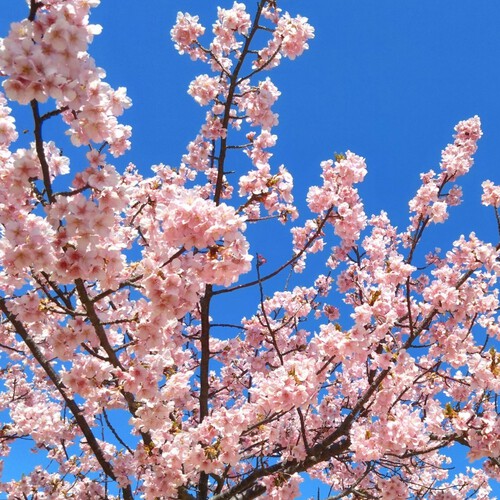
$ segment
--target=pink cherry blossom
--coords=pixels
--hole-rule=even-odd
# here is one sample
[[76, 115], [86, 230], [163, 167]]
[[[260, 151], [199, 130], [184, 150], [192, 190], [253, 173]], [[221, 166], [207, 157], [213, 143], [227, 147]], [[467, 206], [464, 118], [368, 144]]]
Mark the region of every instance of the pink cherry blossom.
[[177, 20], [176, 24], [172, 29], [170, 34], [172, 39], [175, 43], [175, 47], [180, 54], [188, 53], [192, 59], [203, 58], [203, 53], [197, 49], [196, 44], [198, 38], [204, 34], [205, 29], [202, 25], [198, 23], [199, 17], [179, 12], [177, 15]]
[[[90, 13], [99, 0], [46, 0], [29, 4], [27, 19], [14, 23], [0, 43], [0, 72], [4, 93], [0, 93], [0, 405], [0, 453], [3, 462], [16, 459], [16, 441], [31, 439], [36, 465], [22, 462], [23, 474], [2, 477], [0, 490], [7, 498], [181, 498], [186, 499], [299, 498], [306, 475], [331, 486], [332, 495], [361, 498], [491, 498], [491, 481], [500, 479], [500, 416], [495, 401], [500, 390], [499, 245], [472, 231], [437, 249], [426, 239], [430, 223], [445, 223], [462, 196], [459, 178], [469, 172], [482, 130], [478, 116], [457, 123], [454, 141], [443, 150], [439, 169], [426, 171], [409, 205], [410, 226], [401, 232], [385, 211], [368, 216], [362, 198], [362, 185], [370, 162], [349, 150], [319, 164], [319, 181], [308, 189], [304, 215], [299, 219], [292, 167], [274, 163], [278, 117], [275, 106], [282, 93], [271, 79], [260, 74], [304, 53], [315, 33], [307, 18], [282, 11], [280, 0], [260, 0], [256, 6], [240, 2], [215, 9], [211, 33], [207, 33], [197, 16], [180, 12], [170, 34], [178, 52], [207, 65], [186, 89], [198, 104], [209, 108], [177, 164], [157, 163], [149, 173], [130, 163], [124, 169], [111, 162], [130, 148], [131, 128], [117, 119], [132, 105], [124, 87], [112, 88], [88, 51], [101, 26], [90, 24]], [[60, 137], [46, 137], [40, 124], [60, 116], [74, 151], [62, 154]], [[17, 137], [17, 105], [30, 105], [33, 117], [31, 143]], [[482, 204], [493, 207], [493, 225], [500, 205], [500, 188], [490, 180], [483, 182]], [[447, 450], [451, 445], [480, 467], [455, 473]], [[294, 221], [283, 247], [277, 229]], [[243, 301], [249, 312], [245, 318], [233, 318]], [[253, 237], [261, 226], [270, 241]]]
[[310, 39], [314, 38], [314, 28], [307, 23], [308, 19], [299, 15], [295, 18], [291, 18], [289, 14], [285, 13], [280, 19], [277, 24], [276, 35], [280, 40], [281, 51], [284, 55], [292, 60], [301, 55], [303, 51], [309, 48], [307, 41]]
[[206, 75], [200, 75], [190, 84], [188, 92], [194, 98], [196, 102], [203, 106], [208, 104], [211, 101], [218, 95], [219, 91], [219, 83], [216, 78], [212, 78], [205, 74]]
[[27, 105], [33, 98], [42, 103], [51, 98], [56, 99], [59, 108], [70, 108], [63, 116], [69, 127], [68, 133], [75, 145], [106, 141], [110, 144], [112, 153], [118, 156], [128, 149], [130, 132], [120, 126], [115, 117], [132, 104], [123, 87], [114, 92], [109, 85], [101, 81], [105, 74], [94, 62], [85, 50], [95, 34], [100, 34], [100, 26], [88, 24], [88, 12], [91, 7], [96, 6], [99, 2], [77, 2], [77, 5], [56, 2], [41, 4], [36, 19], [32, 22], [26, 20], [14, 25], [8, 37], [2, 40], [0, 47], [0, 70], [10, 77], [2, 83], [8, 98]]
[[500, 187], [496, 185], [492, 182], [488, 180], [482, 183], [483, 193], [481, 200], [484, 206], [492, 206], [496, 208], [500, 207]]

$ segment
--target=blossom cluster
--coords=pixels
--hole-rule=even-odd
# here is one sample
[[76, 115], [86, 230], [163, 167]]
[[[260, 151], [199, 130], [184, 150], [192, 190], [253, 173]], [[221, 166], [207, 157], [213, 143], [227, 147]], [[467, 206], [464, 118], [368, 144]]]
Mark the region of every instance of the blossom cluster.
[[[123, 88], [112, 90], [86, 50], [100, 28], [89, 24], [89, 11], [99, 0], [44, 0], [32, 3], [27, 19], [15, 24], [0, 44], [0, 66], [5, 93], [0, 93], [0, 437], [0, 456], [7, 459], [17, 440], [29, 437], [50, 467], [35, 467], [18, 478], [4, 477], [0, 490], [10, 498], [217, 498], [298, 498], [305, 471], [343, 496], [379, 498], [490, 498], [489, 479], [500, 479], [500, 416], [495, 402], [500, 389], [499, 246], [482, 240], [475, 232], [457, 237], [447, 251], [433, 250], [425, 256], [420, 244], [428, 224], [445, 222], [449, 208], [461, 202], [461, 188], [453, 184], [470, 170], [481, 130], [478, 116], [458, 123], [454, 142], [443, 150], [440, 172], [428, 171], [410, 204], [410, 227], [400, 232], [384, 211], [368, 217], [357, 187], [368, 173], [365, 159], [349, 151], [321, 163], [321, 185], [310, 187], [306, 201], [312, 216], [291, 229], [292, 250], [275, 269], [260, 252], [254, 261], [250, 224], [285, 223], [300, 217], [294, 203], [292, 169], [271, 164], [279, 118], [273, 107], [281, 94], [271, 79], [260, 74], [302, 54], [315, 34], [306, 18], [281, 11], [279, 0], [261, 0], [251, 10], [242, 1], [217, 11], [208, 45], [202, 45], [206, 31], [197, 16], [180, 12], [170, 34], [178, 52], [207, 64], [211, 70], [194, 78], [187, 90], [197, 104], [207, 107], [206, 119], [177, 166], [155, 165], [149, 177], [130, 163], [123, 171], [109, 162], [108, 151], [115, 156], [125, 152], [131, 131], [115, 119], [131, 104]], [[40, 124], [62, 113], [74, 145], [89, 145], [84, 157], [65, 156], [54, 141], [44, 141]], [[31, 105], [36, 128], [33, 143], [14, 149], [18, 136], [8, 100]], [[453, 474], [445, 449], [456, 442], [468, 448], [469, 460], [480, 460], [482, 469]], [[283, 270], [313, 270], [305, 256], [312, 253], [326, 265], [314, 275], [274, 280]], [[499, 213], [500, 188], [491, 181], [483, 182], [482, 202]], [[246, 307], [246, 297], [257, 299], [245, 317], [234, 320], [233, 300]], [[55, 101], [57, 109], [40, 116], [38, 104]]]
[[[208, 47], [203, 47], [200, 39], [206, 30], [199, 22], [199, 18], [186, 13], [179, 13], [171, 35], [180, 54], [188, 53], [192, 59], [201, 59], [209, 64], [216, 76], [200, 75], [189, 84], [188, 93], [202, 106], [211, 106], [198, 136], [188, 147], [189, 153], [183, 159], [186, 165], [206, 173], [210, 185], [216, 183], [219, 178], [207, 153], [213, 153], [211, 142], [227, 138], [228, 125], [240, 130], [245, 121], [250, 128], [260, 128], [259, 134], [252, 130], [245, 135], [249, 142], [243, 148], [255, 166], [255, 170], [241, 177], [239, 194], [248, 198], [241, 208], [250, 219], [261, 218], [260, 207], [263, 204], [269, 215], [278, 217], [282, 222], [296, 218], [298, 212], [292, 202], [291, 189], [293, 184], [284, 167], [280, 167], [280, 173], [272, 175], [269, 160], [272, 154], [265, 150], [275, 145], [277, 137], [271, 134], [271, 129], [278, 124], [278, 115], [271, 109], [281, 94], [269, 77], [256, 83], [252, 82], [251, 77], [260, 71], [275, 66], [283, 56], [293, 59], [308, 48], [308, 40], [314, 37], [314, 31], [305, 18], [299, 16], [293, 18], [268, 2], [259, 7], [259, 15], [268, 20], [270, 26], [265, 28], [273, 33], [266, 53], [258, 53], [259, 63], [254, 63], [254, 70], [249, 75], [230, 78], [230, 72], [242, 53], [245, 37], [262, 28], [256, 21], [252, 24], [251, 17], [243, 3], [235, 2], [230, 9], [218, 8], [218, 17], [213, 27], [214, 38]], [[232, 191], [225, 178], [221, 197], [230, 199]]]
[[441, 170], [439, 174], [432, 170], [421, 175], [422, 185], [418, 190], [415, 196], [409, 203], [410, 212], [414, 214], [411, 219], [410, 231], [415, 231], [424, 220], [434, 223], [443, 223], [448, 217], [447, 207], [460, 204], [462, 192], [459, 186], [452, 186], [448, 192], [444, 191], [447, 184], [466, 174], [473, 164], [473, 155], [477, 149], [477, 142], [482, 135], [480, 119], [476, 116], [468, 120], [462, 121], [455, 127], [456, 133], [454, 143], [447, 146], [442, 153]]
[[312, 186], [309, 190], [307, 197], [308, 206], [311, 211], [319, 215], [316, 219], [310, 219], [303, 226], [292, 228], [293, 244], [296, 255], [300, 256], [294, 265], [294, 269], [298, 272], [304, 270], [306, 253], [314, 253], [324, 248], [324, 224], [332, 225], [335, 233], [340, 239], [340, 244], [333, 253], [337, 258], [344, 259], [347, 251], [355, 244], [366, 225], [366, 217], [362, 203], [357, 190], [353, 185], [362, 181], [367, 172], [364, 159], [349, 151], [344, 155], [337, 155], [336, 161], [330, 160], [321, 163], [323, 186]]
[[63, 119], [70, 127], [68, 132], [74, 145], [104, 142], [110, 144], [110, 151], [116, 156], [121, 155], [129, 147], [130, 127], [119, 124], [116, 117], [132, 104], [123, 87], [114, 90], [102, 80], [106, 73], [96, 66], [94, 61], [87, 52], [87, 48], [93, 37], [101, 32], [101, 26], [88, 23], [89, 8], [99, 5], [99, 0], [81, 0], [72, 2], [61, 1], [40, 3], [36, 18], [14, 23], [8, 36], [0, 40], [0, 72], [8, 77], [3, 84], [7, 97], [24, 105], [34, 100], [43, 103], [52, 97], [63, 114]]

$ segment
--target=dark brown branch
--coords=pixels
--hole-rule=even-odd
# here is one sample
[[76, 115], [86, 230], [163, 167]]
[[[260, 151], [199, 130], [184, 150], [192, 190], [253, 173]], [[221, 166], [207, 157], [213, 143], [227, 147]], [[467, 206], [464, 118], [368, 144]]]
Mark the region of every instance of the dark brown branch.
[[133, 455], [133, 451], [128, 446], [120, 437], [110, 422], [106, 411], [103, 407], [102, 411], [104, 419], [106, 423], [106, 424], [114, 436], [121, 445], [132, 455]]
[[[236, 88], [239, 82], [238, 77], [246, 58], [249, 53], [250, 45], [259, 28], [259, 21], [262, 10], [267, 0], [263, 0], [258, 4], [257, 9], [251, 29], [246, 39], [239, 58], [234, 70], [230, 77], [230, 83], [222, 123], [222, 128], [227, 131], [231, 114], [231, 108], [233, 101]], [[221, 140], [218, 164], [218, 173], [215, 188], [214, 200], [216, 204], [219, 204], [222, 193], [223, 186], [224, 166], [226, 154], [227, 139], [223, 136]]]
[[82, 279], [78, 277], [75, 281], [76, 288], [80, 299], [90, 321], [103, 348], [108, 356], [110, 364], [123, 370], [123, 368], [114, 350], [110, 344], [106, 334], [106, 332], [95, 310], [93, 302], [89, 297], [85, 286]]
[[307, 435], [306, 431], [305, 420], [302, 411], [300, 407], [298, 407], [297, 410], [298, 415], [299, 415], [301, 430], [302, 437], [304, 444], [305, 449], [307, 454], [311, 453], [310, 452], [310, 448], [307, 439]]
[[67, 197], [74, 196], [91, 188], [92, 187], [88, 184], [80, 188], [74, 190], [64, 191], [54, 193], [54, 196], [63, 196]]
[[46, 113], [40, 117], [40, 119], [42, 122], [46, 120], [52, 118], [50, 117], [56, 116], [68, 110], [69, 109], [68, 106], [64, 106], [64, 107], [56, 109], [52, 111]]
[[263, 317], [264, 317], [265, 325], [264, 325], [267, 329], [271, 338], [271, 342], [282, 365], [284, 364], [284, 359], [282, 354], [276, 341], [275, 332], [272, 328], [270, 324], [269, 319], [266, 312], [264, 304], [264, 293], [260, 273], [260, 266], [257, 255], [257, 271], [259, 288], [260, 298], [260, 304]]
[[[210, 351], [210, 303], [212, 295], [212, 285], [206, 285], [205, 293], [200, 302], [201, 314], [201, 331], [200, 346], [201, 350], [200, 369], [200, 391], [199, 400], [200, 414], [199, 418], [200, 424], [208, 414], [208, 405], [210, 384], [209, 379]], [[205, 500], [208, 496], [208, 475], [201, 472], [198, 487], [198, 499]]]
[[[95, 310], [94, 303], [89, 297], [84, 283], [82, 279], [79, 278], [75, 280], [75, 285], [80, 299], [84, 307], [88, 317], [93, 327], [102, 347], [108, 356], [108, 360], [112, 365], [121, 370], [125, 371], [117, 356], [115, 351], [110, 344], [105, 330]], [[135, 417], [139, 406], [132, 393], [122, 390], [121, 392], [127, 403], [130, 413]], [[141, 436], [145, 445], [149, 447], [154, 445], [149, 433], [141, 431]]]
[[[256, 483], [258, 479], [280, 472], [286, 476], [305, 471], [315, 465], [326, 460], [331, 457], [340, 455], [346, 451], [350, 445], [350, 441], [346, 439], [343, 441], [324, 448], [321, 452], [316, 455], [308, 456], [303, 461], [290, 460], [272, 465], [267, 467], [256, 469], [238, 484], [222, 493], [213, 497], [212, 500], [246, 499], [251, 499], [256, 498], [267, 490], [265, 486]], [[318, 447], [314, 447], [313, 450]]]
[[43, 178], [43, 181], [47, 197], [49, 203], [53, 203], [54, 200], [52, 191], [52, 187], [50, 177], [50, 169], [45, 154], [42, 135], [42, 126], [43, 122], [40, 116], [39, 111], [38, 102], [34, 99], [30, 102], [34, 119], [35, 130], [34, 128], [35, 143], [35, 147], [41, 166]]
[[[498, 207], [495, 207], [495, 214], [497, 225], [497, 230], [500, 236], [500, 216]], [[497, 251], [498, 250], [500, 249], [500, 245], [499, 243], [496, 247]]]
[[36, 14], [37, 10], [44, 5], [43, 4], [43, 3], [39, 1], [31, 0], [30, 7], [30, 11], [28, 16], [28, 20], [30, 21], [34, 21]]
[[[112, 465], [105, 459], [103, 452], [92, 432], [90, 427], [77, 403], [67, 394], [66, 389], [60, 378], [24, 326], [17, 318], [7, 307], [5, 299], [0, 297], [0, 309], [14, 328], [16, 332], [22, 339], [38, 363], [43, 369], [73, 415], [89, 446], [105, 474], [116, 482], [116, 477], [114, 473]], [[134, 500], [130, 486], [123, 488], [123, 495], [126, 500]]]
[[212, 286], [207, 284], [204, 296], [200, 302], [201, 310], [201, 336], [200, 340], [201, 348], [200, 373], [200, 424], [207, 415], [208, 417], [208, 402], [209, 386], [208, 382], [209, 374], [210, 346], [209, 347], [210, 333], [210, 320], [209, 316], [210, 312], [210, 303], [212, 292]]

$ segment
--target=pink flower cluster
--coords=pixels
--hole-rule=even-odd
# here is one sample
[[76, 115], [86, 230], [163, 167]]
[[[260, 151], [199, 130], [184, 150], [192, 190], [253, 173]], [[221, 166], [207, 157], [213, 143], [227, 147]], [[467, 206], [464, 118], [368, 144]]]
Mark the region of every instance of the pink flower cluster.
[[438, 223], [444, 222], [448, 218], [447, 207], [459, 205], [461, 201], [461, 189], [457, 186], [451, 187], [447, 193], [443, 191], [448, 183], [467, 173], [473, 164], [473, 155], [477, 149], [477, 142], [482, 134], [480, 120], [476, 115], [468, 120], [462, 121], [455, 127], [456, 133], [454, 143], [447, 146], [442, 153], [441, 168], [441, 174], [436, 174], [433, 170], [421, 175], [423, 184], [418, 190], [414, 198], [409, 202], [410, 212], [414, 213], [410, 220], [409, 232], [416, 230], [423, 221]]
[[252, 88], [249, 86], [240, 85], [242, 96], [236, 100], [239, 110], [247, 116], [246, 120], [253, 126], [259, 126], [264, 130], [269, 130], [278, 124], [278, 116], [270, 110], [281, 94], [269, 78], [267, 78], [259, 83], [258, 87]]
[[204, 106], [208, 104], [217, 97], [220, 91], [220, 84], [217, 78], [211, 77], [205, 74], [196, 77], [194, 81], [189, 86], [188, 92], [200, 105]]
[[[236, 34], [246, 36], [251, 26], [251, 19], [250, 14], [246, 12], [246, 5], [243, 3], [234, 2], [232, 9], [225, 9], [218, 6], [218, 18], [213, 27], [213, 32], [215, 37], [210, 47], [212, 54], [217, 58], [221, 57], [221, 60], [228, 62], [227, 56], [233, 50], [237, 50], [241, 47], [242, 43], [237, 41]], [[223, 64], [225, 69], [229, 69], [231, 65]]]
[[500, 207], [500, 186], [496, 185], [492, 181], [487, 180], [482, 183], [483, 193], [481, 200], [484, 206], [492, 206], [496, 208]]
[[15, 119], [11, 115], [11, 109], [7, 105], [7, 101], [3, 93], [0, 92], [0, 149], [8, 148], [9, 145], [17, 139], [18, 135], [15, 126]]
[[[335, 162], [330, 160], [321, 163], [322, 171], [323, 185], [310, 187], [307, 197], [308, 205], [311, 211], [320, 215], [319, 219], [309, 221], [302, 227], [292, 229], [296, 253], [310, 245], [319, 229], [318, 222], [326, 215], [328, 223], [334, 227], [335, 234], [341, 239], [340, 248], [342, 252], [351, 248], [359, 237], [366, 224], [366, 216], [358, 193], [353, 184], [361, 182], [366, 174], [366, 165], [364, 159], [348, 151], [345, 156], [341, 154]], [[322, 249], [322, 244], [318, 238], [313, 246], [308, 247], [307, 251], [312, 252]]]
[[[191, 310], [197, 302], [205, 283], [212, 283], [227, 286], [237, 280], [239, 276], [249, 270], [252, 258], [248, 252], [248, 244], [243, 234], [246, 228], [243, 217], [237, 215], [234, 208], [224, 204], [216, 205], [213, 201], [205, 199], [195, 189], [189, 190], [179, 185], [166, 184], [164, 188], [149, 193], [149, 208], [144, 207], [141, 214], [140, 231], [146, 243], [143, 252], [143, 260], [140, 266], [144, 275], [144, 284], [147, 296], [157, 305], [162, 304], [161, 310], [169, 317], [179, 317]], [[148, 181], [142, 186], [146, 190], [151, 186]], [[162, 177], [166, 173], [158, 170]], [[179, 251], [178, 258], [172, 258]]]
[[278, 22], [275, 36], [280, 42], [280, 52], [286, 57], [292, 60], [301, 55], [305, 50], [309, 48], [308, 40], [314, 38], [314, 28], [308, 23], [308, 19], [299, 15], [295, 18], [293, 18], [287, 13], [285, 13]]
[[[268, 77], [254, 85], [250, 78], [261, 70], [257, 69], [247, 76], [231, 80], [230, 73], [235, 61], [240, 57], [245, 38], [249, 36], [251, 30], [271, 31], [273, 37], [268, 48], [267, 61], [263, 61], [264, 53], [259, 54], [263, 68], [269, 68], [276, 64], [283, 55], [294, 59], [308, 48], [307, 41], [314, 36], [314, 31], [305, 18], [298, 16], [294, 18], [270, 3], [264, 2], [259, 10], [270, 26], [265, 27], [255, 22], [254, 26], [244, 3], [234, 2], [231, 8], [218, 8], [218, 17], [213, 26], [214, 37], [208, 48], [203, 47], [199, 39], [205, 32], [197, 16], [179, 13], [171, 35], [180, 54], [188, 53], [192, 59], [201, 59], [207, 62], [218, 76], [200, 75], [191, 82], [188, 92], [200, 105], [211, 105], [199, 135], [188, 147], [189, 153], [183, 157], [184, 164], [198, 171], [203, 170], [208, 178], [206, 193], [215, 193], [214, 184], [223, 180], [223, 187], [220, 193], [220, 198], [231, 199], [232, 189], [225, 176], [220, 176], [215, 162], [210, 162], [213, 141], [228, 139], [227, 125], [240, 130], [245, 121], [250, 127], [260, 127], [259, 136], [253, 130], [245, 135], [249, 141], [243, 150], [251, 159], [257, 169], [240, 178], [240, 196], [246, 196], [247, 200], [240, 208], [252, 221], [261, 218], [259, 205], [263, 204], [269, 215], [278, 217], [281, 222], [297, 218], [297, 210], [292, 204], [293, 198], [291, 194], [293, 180], [284, 167], [280, 167], [279, 173], [273, 175], [268, 162], [272, 154], [265, 150], [275, 145], [276, 137], [270, 133], [271, 128], [278, 124], [278, 115], [271, 109], [281, 93]], [[237, 107], [237, 111], [226, 105], [229, 97]]]
[[9, 99], [25, 104], [35, 99], [41, 103], [52, 97], [60, 109], [68, 109], [62, 116], [70, 128], [68, 132], [74, 145], [87, 144], [91, 141], [109, 143], [111, 152], [117, 157], [129, 147], [130, 127], [119, 124], [116, 117], [132, 104], [123, 87], [115, 91], [101, 79], [106, 75], [103, 70], [96, 67], [94, 61], [86, 51], [95, 34], [100, 34], [101, 26], [88, 24], [88, 15], [90, 7], [98, 5], [98, 1], [78, 1], [70, 2], [58, 1], [40, 4], [34, 21], [28, 19], [12, 25], [9, 35], [0, 41], [0, 71], [9, 77], [2, 83]]
[[481, 123], [479, 117], [475, 117], [459, 122], [455, 128], [456, 133], [454, 143], [447, 146], [442, 153], [442, 158], [440, 166], [442, 170], [449, 178], [461, 176], [467, 173], [473, 164], [472, 156], [477, 151], [477, 141], [482, 137]]
[[[0, 413], [0, 456], [7, 457], [15, 440], [29, 437], [55, 472], [37, 467], [20, 477], [0, 482], [0, 491], [10, 498], [153, 498], [223, 497], [298, 498], [304, 471], [344, 496], [390, 499], [413, 497], [439, 500], [470, 497], [489, 498], [488, 478], [500, 478], [500, 416], [495, 402], [500, 391], [500, 354], [494, 341], [500, 339], [498, 278], [500, 274], [499, 246], [482, 241], [475, 233], [457, 238], [448, 251], [433, 250], [425, 258], [419, 245], [428, 223], [446, 221], [448, 207], [460, 203], [461, 189], [448, 184], [469, 170], [481, 131], [478, 117], [457, 124], [455, 141], [443, 151], [440, 173], [427, 172], [411, 204], [411, 228], [400, 233], [384, 211], [368, 219], [356, 186], [367, 174], [365, 160], [350, 151], [322, 163], [322, 185], [310, 187], [306, 200], [314, 216], [291, 230], [294, 248], [276, 269], [265, 250], [258, 249], [255, 276], [237, 283], [252, 268], [248, 225], [272, 218], [284, 223], [299, 216], [292, 196], [293, 176], [284, 166], [272, 168], [270, 150], [276, 143], [274, 105], [281, 93], [269, 78], [255, 81], [254, 76], [302, 53], [315, 33], [305, 18], [283, 13], [274, 0], [260, 0], [252, 12], [241, 2], [219, 9], [208, 48], [199, 41], [205, 30], [196, 16], [179, 13], [171, 35], [179, 52], [208, 63], [214, 75], [200, 74], [187, 89], [197, 103], [208, 108], [205, 120], [177, 168], [155, 164], [151, 177], [144, 177], [130, 164], [122, 174], [108, 162], [103, 148], [90, 145], [83, 168], [70, 177], [70, 161], [53, 142], [44, 141], [39, 131], [33, 144], [10, 151], [18, 133], [4, 94], [0, 94]], [[31, 3], [30, 20], [17, 23], [0, 45], [0, 65], [7, 97], [25, 104], [55, 99], [60, 113], [70, 126], [73, 145], [108, 142], [112, 155], [126, 150], [130, 131], [115, 120], [130, 103], [123, 88], [111, 90], [86, 50], [98, 28], [88, 24], [88, 12], [99, 0], [46, 0]], [[324, 255], [327, 269], [311, 277], [312, 286], [277, 285], [272, 279], [284, 269], [304, 270], [307, 254], [325, 251], [333, 237], [341, 241]], [[470, 460], [483, 460], [483, 469], [449, 477], [450, 460], [442, 450], [455, 442], [468, 447]], [[232, 300], [241, 302], [240, 290], [254, 290], [258, 305], [248, 317], [233, 319]], [[499, 209], [500, 188], [491, 181], [484, 181], [482, 202]], [[240, 159], [252, 165], [241, 171]]]
[[287, 11], [281, 15], [281, 9], [272, 9], [267, 5], [263, 14], [276, 25], [273, 36], [269, 41], [266, 47], [262, 49], [258, 52], [258, 56], [254, 64], [254, 68], [263, 68], [270, 69], [276, 67], [280, 62], [282, 57], [286, 57], [292, 60], [299, 56], [309, 48], [308, 41], [314, 38], [314, 29], [308, 22], [307, 18], [300, 16], [292, 18]]
[[198, 135], [195, 140], [191, 141], [187, 147], [188, 153], [182, 157], [182, 162], [187, 166], [195, 170], [199, 171], [207, 169], [210, 163], [210, 157], [213, 150], [212, 144], [204, 139], [202, 135]]
[[269, 164], [258, 164], [256, 169], [252, 170], [246, 175], [241, 176], [239, 180], [239, 192], [240, 196], [247, 196], [247, 201], [242, 208], [249, 219], [256, 219], [260, 217], [260, 205], [262, 204], [267, 211], [269, 215], [277, 214], [280, 221], [285, 223], [289, 218], [293, 219], [297, 218], [298, 214], [293, 202], [292, 187], [293, 189], [293, 178], [283, 165], [279, 167], [278, 174], [271, 174]]
[[200, 59], [204, 60], [206, 57], [203, 51], [197, 45], [198, 38], [204, 34], [205, 29], [202, 25], [198, 23], [199, 17], [179, 12], [177, 16], [176, 24], [172, 29], [170, 33], [172, 39], [175, 43], [175, 48], [181, 55], [186, 53], [190, 56], [192, 60]]

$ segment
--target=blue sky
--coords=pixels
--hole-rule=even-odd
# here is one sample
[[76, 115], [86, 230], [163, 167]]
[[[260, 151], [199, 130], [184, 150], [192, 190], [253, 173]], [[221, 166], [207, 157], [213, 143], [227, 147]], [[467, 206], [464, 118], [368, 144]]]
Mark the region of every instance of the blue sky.
[[[439, 168], [440, 151], [452, 140], [453, 128], [457, 122], [477, 114], [481, 117], [484, 132], [472, 171], [461, 182], [464, 192], [464, 203], [451, 211], [450, 221], [429, 232], [433, 244], [445, 249], [461, 234], [475, 230], [479, 237], [497, 243], [494, 213], [480, 205], [481, 182], [487, 178], [500, 183], [500, 33], [498, 29], [500, 2], [488, 0], [380, 0], [318, 0], [307, 2], [284, 1], [283, 8], [308, 17], [316, 30], [316, 38], [310, 42], [310, 50], [294, 62], [287, 61], [268, 74], [283, 93], [275, 108], [280, 115], [280, 125], [274, 131], [279, 137], [272, 161], [275, 169], [282, 163], [295, 175], [295, 198], [306, 217], [303, 200], [310, 185], [319, 183], [320, 162], [348, 149], [367, 158], [368, 176], [359, 189], [369, 214], [385, 209], [395, 224], [403, 229], [408, 223], [407, 203], [419, 185], [419, 172]], [[124, 115], [123, 121], [133, 126], [133, 148], [123, 162], [134, 162], [145, 174], [154, 163], [178, 164], [187, 144], [197, 134], [205, 113], [186, 93], [189, 82], [198, 74], [208, 72], [208, 67], [179, 56], [171, 44], [169, 32], [178, 10], [200, 15], [202, 23], [209, 27], [215, 18], [216, 5], [231, 6], [233, 1], [179, 0], [149, 0], [142, 2], [104, 0], [92, 15], [91, 21], [103, 25], [104, 30], [91, 46], [90, 53], [108, 73], [107, 81], [113, 86], [126, 86], [134, 104]], [[252, 250], [266, 255], [270, 266], [287, 256], [288, 230], [282, 231], [273, 224], [263, 228]], [[3, 1], [0, 19], [0, 36], [6, 35], [9, 22], [26, 17], [27, 7], [23, 0]], [[19, 129], [30, 126], [18, 115]]]

